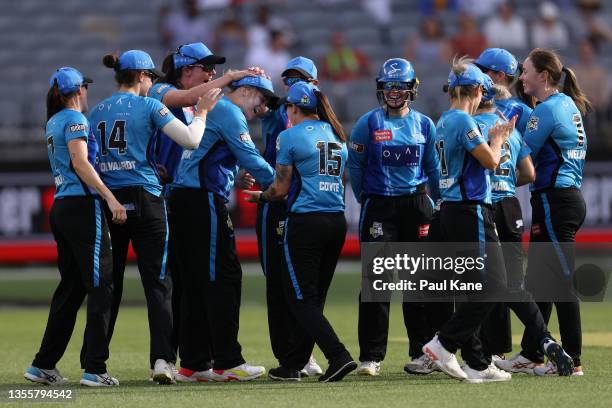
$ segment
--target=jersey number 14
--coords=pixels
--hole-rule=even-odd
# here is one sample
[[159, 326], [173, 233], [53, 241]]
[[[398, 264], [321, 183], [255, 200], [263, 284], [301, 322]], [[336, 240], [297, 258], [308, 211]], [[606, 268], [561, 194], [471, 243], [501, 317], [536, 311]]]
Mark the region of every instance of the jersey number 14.
[[106, 140], [107, 139], [106, 130], [107, 129], [105, 121], [100, 122], [97, 128], [100, 132], [101, 147], [101, 151], [102, 155], [108, 154], [108, 149], [118, 149], [119, 154], [125, 154], [127, 149], [127, 142], [125, 138], [125, 130], [126, 120], [118, 120], [114, 122], [110, 135], [108, 139], [108, 147]]

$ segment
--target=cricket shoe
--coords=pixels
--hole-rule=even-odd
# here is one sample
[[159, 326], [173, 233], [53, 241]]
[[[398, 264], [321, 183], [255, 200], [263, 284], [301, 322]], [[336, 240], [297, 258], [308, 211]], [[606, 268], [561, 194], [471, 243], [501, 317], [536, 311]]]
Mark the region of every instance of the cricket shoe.
[[82, 386], [97, 387], [106, 387], [119, 386], [119, 381], [115, 378], [111, 377], [108, 373], [98, 374], [84, 373], [82, 377], [79, 382]]
[[62, 376], [57, 368], [49, 369], [41, 369], [34, 366], [29, 366], [24, 375], [24, 378], [30, 381], [43, 384], [50, 385], [62, 385], [67, 383], [68, 379]]
[[175, 376], [176, 381], [179, 382], [189, 383], [192, 382], [206, 382], [213, 381], [213, 376], [212, 369], [205, 370], [201, 371], [195, 371], [182, 367]]
[[273, 380], [278, 381], [301, 381], [300, 377], [301, 373], [299, 371], [286, 368], [282, 366], [278, 366], [280, 367], [270, 369], [268, 373], [268, 377]]
[[[534, 374], [538, 376], [558, 375], [557, 366], [549, 360], [546, 365], [537, 367], [534, 370]], [[577, 366], [573, 368], [572, 376], [583, 376], [584, 374], [583, 369], [582, 371], [582, 366]]]
[[173, 370], [174, 364], [169, 363], [162, 359], [157, 359], [154, 365], [152, 377], [154, 382], [156, 382], [161, 385], [175, 384], [176, 383]]
[[340, 381], [349, 373], [357, 368], [357, 364], [349, 355], [348, 357], [330, 363], [325, 373], [319, 377], [318, 382], [336, 382]]
[[265, 374], [266, 370], [263, 366], [252, 366], [246, 363], [244, 363], [236, 367], [229, 369], [222, 370], [218, 369], [212, 369], [212, 379], [217, 382], [244, 381], [249, 381], [257, 378]]
[[473, 369], [466, 364], [463, 369], [467, 376], [465, 380], [466, 382], [471, 383], [498, 382], [511, 380], [511, 374], [497, 368], [494, 364], [490, 364], [486, 369], [480, 371]]
[[519, 353], [517, 353], [510, 358], [506, 360], [497, 360], [493, 361], [496, 367], [507, 372], [512, 373], [526, 373], [530, 375], [534, 375], [534, 369], [543, 364], [536, 363], [526, 358]]
[[321, 375], [323, 372], [321, 368], [318, 364], [314, 357], [314, 356], [311, 355], [309, 360], [308, 362], [300, 372], [300, 375], [304, 377], [312, 376]]
[[431, 373], [435, 371], [440, 371], [434, 362], [425, 354], [424, 354], [419, 357], [414, 359], [408, 363], [404, 367], [404, 371], [409, 374], [426, 375]]
[[467, 375], [461, 368], [454, 353], [451, 353], [444, 348], [438, 339], [438, 334], [433, 339], [423, 346], [422, 351], [435, 363], [438, 368], [450, 376], [454, 378], [462, 380], [467, 378]]
[[574, 365], [573, 360], [564, 350], [559, 344], [550, 339], [543, 342], [543, 346], [544, 352], [548, 358], [549, 362], [552, 362], [555, 366], [557, 370], [557, 374], [560, 376], [569, 376], [573, 374], [574, 370]]
[[361, 376], [376, 376], [380, 375], [381, 363], [374, 361], [364, 361], [359, 363], [356, 373]]

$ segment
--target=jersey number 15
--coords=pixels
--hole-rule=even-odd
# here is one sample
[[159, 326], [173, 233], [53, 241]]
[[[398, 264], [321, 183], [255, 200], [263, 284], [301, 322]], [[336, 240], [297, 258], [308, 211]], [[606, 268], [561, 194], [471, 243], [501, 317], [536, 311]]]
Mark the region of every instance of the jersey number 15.
[[336, 152], [343, 150], [340, 144], [332, 142], [318, 141], [316, 146], [319, 151], [319, 175], [340, 176], [340, 174], [342, 163], [342, 157]]

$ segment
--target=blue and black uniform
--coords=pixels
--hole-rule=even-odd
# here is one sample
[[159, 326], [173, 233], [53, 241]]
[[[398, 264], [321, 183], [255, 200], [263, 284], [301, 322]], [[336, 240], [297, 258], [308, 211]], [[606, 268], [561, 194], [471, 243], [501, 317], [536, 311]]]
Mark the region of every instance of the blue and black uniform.
[[[82, 359], [82, 364], [87, 374], [106, 374], [106, 361], [109, 356], [107, 333], [111, 313], [112, 291], [112, 253], [108, 227], [101, 198], [81, 180], [72, 165], [68, 144], [71, 140], [83, 140], [87, 142], [89, 162], [94, 166], [97, 149], [96, 140], [91, 136], [89, 122], [82, 113], [69, 109], [64, 109], [52, 116], [47, 123], [45, 134], [49, 159], [56, 187], [55, 199], [50, 214], [50, 226], [57, 244], [58, 264], [61, 280], [53, 295], [44, 337], [32, 365], [42, 369], [53, 369], [64, 354], [74, 328], [78, 311], [87, 295], [87, 329], [84, 340], [87, 350]], [[70, 68], [61, 68], [56, 75], [64, 75], [62, 71]]]
[[[401, 117], [389, 116], [383, 108], [376, 108], [362, 116], [355, 125], [351, 134], [349, 146], [349, 168], [351, 183], [355, 196], [362, 206], [359, 226], [360, 242], [415, 242], [426, 240], [433, 211], [432, 199], [427, 195], [426, 186], [428, 183], [434, 199], [438, 199], [438, 155], [435, 148], [436, 129], [430, 118], [413, 109]], [[365, 302], [359, 301], [359, 323], [360, 361], [382, 361], [386, 353], [389, 319], [389, 302]], [[405, 302], [403, 306], [404, 321], [410, 341], [409, 354], [416, 359], [422, 354], [421, 347], [434, 335], [428, 330], [430, 326], [422, 321], [424, 315], [422, 304]]]
[[[502, 145], [500, 163], [498, 167], [490, 173], [491, 183], [491, 195], [496, 227], [499, 239], [503, 243], [502, 251], [506, 268], [508, 290], [522, 290], [524, 286], [524, 273], [523, 266], [524, 256], [522, 246], [523, 220], [520, 203], [515, 194], [517, 177], [516, 172], [517, 163], [529, 156], [530, 151], [520, 134], [515, 128], [506, 142]], [[481, 338], [486, 349], [492, 354], [500, 355], [512, 351], [511, 324], [508, 308], [503, 304], [499, 304], [491, 313], [481, 332]], [[488, 129], [500, 120], [499, 116], [495, 113], [490, 112], [473, 116], [486, 140], [488, 140]]]
[[[238, 338], [239, 316], [242, 272], [236, 252], [235, 235], [226, 205], [240, 165], [248, 171], [263, 185], [271, 185], [274, 175], [273, 169], [260, 155], [251, 139], [246, 119], [240, 108], [227, 97], [223, 97], [207, 115], [205, 135], [197, 149], [184, 151], [173, 183], [169, 201], [174, 218], [173, 234], [177, 259], [181, 262], [180, 273], [184, 290], [182, 300], [182, 319], [180, 340], [181, 366], [194, 371], [206, 370], [212, 357], [215, 369], [222, 370], [232, 368], [244, 363]], [[206, 341], [207, 331], [210, 335], [212, 344], [212, 356], [202, 353], [202, 342]], [[203, 314], [208, 317], [208, 325], [202, 318]]]
[[115, 291], [109, 337], [111, 337], [121, 301], [124, 274], [128, 248], [131, 241], [138, 258], [138, 266], [147, 301], [151, 341], [150, 362], [152, 367], [157, 359], [175, 361], [175, 351], [172, 346], [172, 329], [171, 280], [167, 273], [168, 231], [165, 204], [153, 156], [154, 137], [157, 131], [174, 119], [174, 115], [158, 100], [129, 93], [117, 92], [91, 109], [90, 119], [93, 131], [100, 146], [99, 170], [102, 179], [127, 210], [128, 218], [124, 225], [110, 225], [113, 250], [113, 278]]
[[[347, 159], [346, 144], [336, 136], [329, 123], [318, 120], [306, 120], [282, 132], [278, 137], [276, 164], [284, 166], [292, 166], [292, 179], [287, 201], [288, 216], [284, 227], [284, 269], [283, 280], [288, 303], [296, 322], [291, 349], [280, 360], [281, 366], [298, 371], [304, 367], [310, 358], [315, 342], [333, 367], [342, 366], [352, 361], [349, 352], [339, 339], [323, 312], [326, 297], [345, 239], [347, 226], [344, 214], [344, 187], [342, 179]], [[297, 84], [290, 89], [288, 98], [301, 87], [313, 89], [311, 85]], [[311, 101], [315, 95], [306, 90]]]
[[[258, 205], [256, 228], [258, 243], [259, 258], [266, 280], [266, 296], [268, 316], [268, 323], [271, 346], [274, 356], [279, 360], [288, 352], [291, 342], [288, 336], [288, 327], [290, 327], [292, 318], [284, 294], [282, 282], [282, 260], [284, 256], [283, 245], [283, 233], [285, 221], [287, 217], [287, 202], [283, 201], [260, 203]], [[278, 134], [291, 126], [287, 116], [285, 106], [281, 105], [278, 109], [272, 110], [261, 119], [263, 137], [265, 142], [264, 159], [274, 168], [276, 164], [276, 149]], [[269, 187], [264, 184], [263, 189]]]
[[[530, 246], [526, 279], [526, 287], [538, 298], [540, 293], [550, 293], [550, 286], [568, 285], [574, 271], [574, 247], [575, 235], [583, 223], [586, 215], [586, 206], [580, 190], [587, 149], [587, 139], [583, 124], [582, 115], [571, 98], [563, 93], [555, 93], [537, 105], [530, 117], [525, 134], [525, 141], [531, 150], [536, 172], [536, 181], [531, 185], [532, 225], [530, 235], [530, 242], [551, 242], [551, 246]], [[573, 302], [555, 302], [563, 345], [569, 355], [573, 358], [575, 367], [580, 365], [581, 344], [582, 340], [579, 304], [577, 300]], [[552, 310], [552, 302], [538, 302], [545, 320], [549, 320]], [[534, 361], [542, 361], [542, 356], [524, 355]], [[523, 341], [527, 341], [529, 336], [523, 335]], [[545, 249], [551, 253], [541, 253]]]

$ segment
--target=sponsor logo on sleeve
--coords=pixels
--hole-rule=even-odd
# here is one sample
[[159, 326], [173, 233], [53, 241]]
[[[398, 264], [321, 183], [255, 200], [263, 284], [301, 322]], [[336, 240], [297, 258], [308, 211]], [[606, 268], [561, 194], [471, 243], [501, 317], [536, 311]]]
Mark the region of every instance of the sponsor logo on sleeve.
[[480, 132], [476, 129], [471, 129], [467, 134], [467, 136], [469, 140], [473, 140], [479, 136], [480, 136]]
[[365, 149], [363, 144], [352, 142], [349, 141], [348, 145], [350, 149], [351, 149], [355, 151], [358, 153], [363, 153]]
[[161, 117], [166, 117], [169, 113], [169, 109], [166, 107], [164, 107], [158, 111]]
[[241, 141], [246, 143], [251, 142], [251, 137], [249, 133], [243, 132], [245, 133], [241, 133], [240, 136], [239, 135]]
[[74, 124], [76, 125], [71, 125], [69, 128], [70, 132], [74, 132], [72, 133], [83, 131], [87, 130], [86, 129], [86, 125], [84, 124]]
[[393, 139], [393, 135], [392, 130], [385, 129], [387, 130], [377, 130], [373, 132], [375, 142], [391, 141]]
[[527, 124], [527, 129], [530, 131], [536, 131], [538, 128], [539, 118], [535, 116], [532, 116], [529, 120]]

